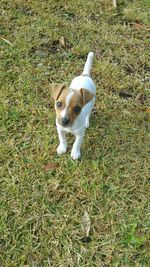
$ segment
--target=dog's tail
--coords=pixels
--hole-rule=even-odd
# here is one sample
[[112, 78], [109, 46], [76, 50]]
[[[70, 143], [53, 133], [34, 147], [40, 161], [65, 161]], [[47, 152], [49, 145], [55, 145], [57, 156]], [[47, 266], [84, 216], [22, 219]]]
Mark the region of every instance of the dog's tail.
[[82, 74], [83, 75], [84, 75], [87, 76], [85, 75], [90, 76], [90, 72], [93, 60], [94, 56], [94, 53], [93, 52], [89, 52], [86, 62], [84, 66], [84, 68]]

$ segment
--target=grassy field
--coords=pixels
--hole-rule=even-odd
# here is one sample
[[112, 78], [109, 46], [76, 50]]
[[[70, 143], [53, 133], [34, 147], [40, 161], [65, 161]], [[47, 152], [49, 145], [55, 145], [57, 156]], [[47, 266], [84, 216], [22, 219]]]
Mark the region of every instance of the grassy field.
[[[150, 266], [150, 163], [150, 80], [149, 76], [150, 66], [150, 22], [149, 18], [150, 2], [145, 0], [126, 1], [118, 0], [118, 6], [114, 10], [111, 0], [88, 1], [78, 0], [63, 1], [45, 0], [41, 1], [21, 0], [7, 1], [1, 0], [1, 68], [0, 111], [1, 117], [0, 174], [0, 266], [5, 267], [40, 267], [44, 266], [59, 267], [122, 267], [126, 266], [145, 267]], [[70, 153], [73, 137], [69, 135], [69, 151], [64, 155], [60, 157], [56, 154], [58, 139], [55, 124], [54, 104], [49, 91], [49, 83], [54, 82], [62, 82], [69, 84], [74, 76], [81, 73], [88, 51], [95, 51], [95, 60], [93, 65], [92, 74], [97, 87], [97, 97], [96, 104], [91, 117], [91, 127], [87, 130], [82, 149], [82, 156], [80, 161], [73, 161], [70, 157]], [[82, 224], [82, 218], [86, 210], [91, 220], [90, 238], [84, 238], [85, 233]]]

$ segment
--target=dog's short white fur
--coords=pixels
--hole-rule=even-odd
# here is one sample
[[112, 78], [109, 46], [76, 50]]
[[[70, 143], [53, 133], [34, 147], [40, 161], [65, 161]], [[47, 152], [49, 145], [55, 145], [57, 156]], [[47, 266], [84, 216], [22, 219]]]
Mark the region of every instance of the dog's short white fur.
[[[82, 88], [84, 88], [90, 91], [90, 92], [94, 94], [94, 96], [92, 100], [85, 105], [82, 109], [80, 113], [74, 122], [70, 127], [64, 127], [57, 122], [57, 119], [56, 121], [57, 129], [60, 143], [58, 147], [57, 148], [57, 152], [58, 154], [62, 154], [66, 152], [67, 148], [66, 132], [67, 133], [72, 133], [76, 138], [72, 148], [71, 155], [72, 159], [76, 160], [80, 158], [81, 153], [80, 152], [80, 147], [82, 143], [85, 131], [86, 130], [84, 129], [89, 127], [89, 118], [93, 107], [95, 102], [95, 98], [96, 88], [94, 83], [90, 76], [90, 72], [94, 55], [94, 53], [93, 52], [89, 52], [84, 68], [83, 73], [79, 76], [75, 77], [72, 81], [69, 87], [69, 88], [77, 90], [79, 90]], [[68, 94], [66, 101], [66, 104], [68, 100], [68, 104], [71, 97], [72, 96]], [[65, 113], [65, 109], [63, 112]]]

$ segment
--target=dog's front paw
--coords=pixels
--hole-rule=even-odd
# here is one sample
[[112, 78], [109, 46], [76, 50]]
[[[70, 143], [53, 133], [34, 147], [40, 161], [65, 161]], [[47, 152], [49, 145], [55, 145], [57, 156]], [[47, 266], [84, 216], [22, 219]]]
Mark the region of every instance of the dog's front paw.
[[60, 155], [66, 153], [67, 149], [67, 146], [65, 145], [60, 144], [57, 148], [57, 153]]
[[80, 150], [72, 149], [71, 154], [72, 159], [74, 160], [78, 160], [79, 159], [81, 155]]

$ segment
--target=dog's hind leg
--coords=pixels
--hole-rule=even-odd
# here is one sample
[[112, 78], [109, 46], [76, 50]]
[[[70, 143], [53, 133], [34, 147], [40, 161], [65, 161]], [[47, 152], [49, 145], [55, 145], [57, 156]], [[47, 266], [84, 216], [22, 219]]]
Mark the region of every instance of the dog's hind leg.
[[95, 101], [95, 96], [91, 102], [86, 105], [88, 106], [89, 104], [89, 111], [86, 117], [85, 123], [85, 127], [88, 128], [89, 128], [89, 121], [91, 114]]
[[86, 117], [85, 126], [87, 129], [89, 126], [89, 121], [90, 115], [89, 113]]

